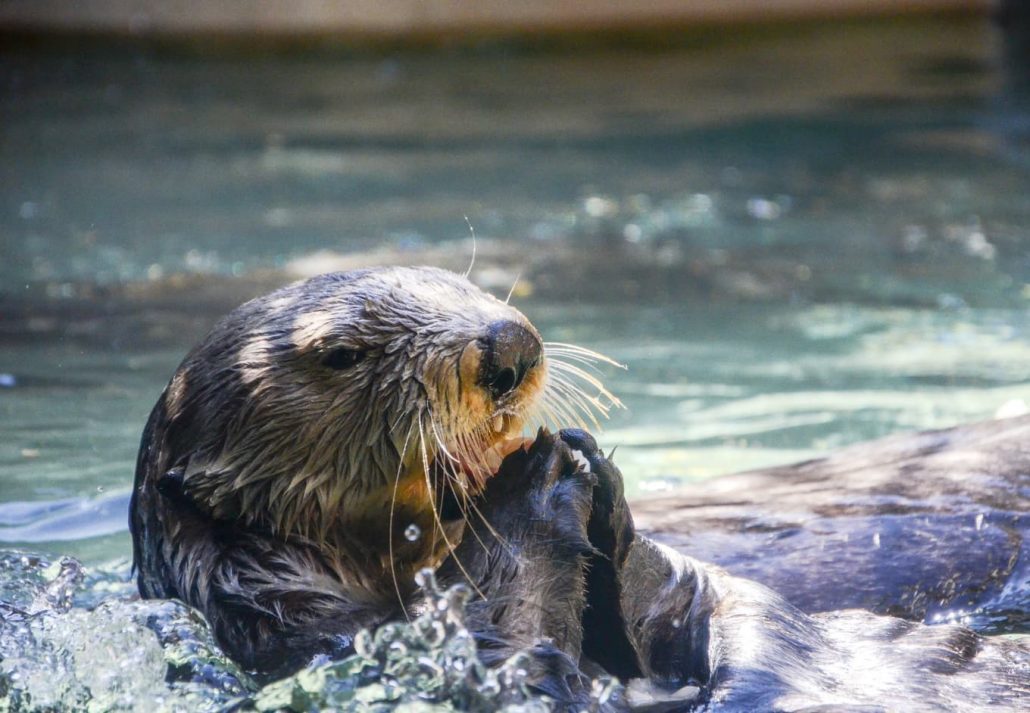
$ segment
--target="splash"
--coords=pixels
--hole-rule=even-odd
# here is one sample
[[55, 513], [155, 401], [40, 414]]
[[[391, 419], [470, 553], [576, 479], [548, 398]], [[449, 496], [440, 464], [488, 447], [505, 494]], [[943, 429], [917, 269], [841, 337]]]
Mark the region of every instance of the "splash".
[[[518, 652], [497, 668], [487, 667], [478, 656], [474, 636], [465, 626], [465, 608], [471, 593], [462, 584], [441, 591], [429, 569], [419, 573], [417, 580], [426, 595], [420, 615], [408, 623], [393, 623], [356, 635], [353, 655], [338, 661], [318, 660], [292, 676], [260, 687], [219, 649], [202, 615], [176, 601], [135, 599], [127, 562], [89, 570], [71, 558], [54, 560], [18, 553], [0, 553], [0, 710], [18, 713], [33, 711], [199, 711], [281, 711], [430, 709], [480, 712], [533, 713], [553, 710], [552, 701], [533, 692], [527, 684], [528, 653]], [[594, 680], [589, 711], [600, 710], [619, 687], [613, 679]]]

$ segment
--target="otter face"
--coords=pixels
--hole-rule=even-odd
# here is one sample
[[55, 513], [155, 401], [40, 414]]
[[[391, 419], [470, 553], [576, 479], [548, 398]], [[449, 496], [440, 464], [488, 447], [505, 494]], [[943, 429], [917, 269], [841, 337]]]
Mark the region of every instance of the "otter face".
[[541, 339], [534, 327], [519, 311], [483, 292], [459, 275], [431, 268], [386, 268], [315, 277], [246, 303], [226, 317], [184, 361], [166, 391], [164, 406], [169, 423], [165, 436], [166, 468], [180, 468], [190, 497], [221, 517], [257, 521], [278, 531], [321, 537], [350, 505], [392, 488], [394, 501], [432, 498], [429, 474], [447, 477], [461, 492], [477, 492], [499, 464], [503, 447], [540, 403], [548, 371]]

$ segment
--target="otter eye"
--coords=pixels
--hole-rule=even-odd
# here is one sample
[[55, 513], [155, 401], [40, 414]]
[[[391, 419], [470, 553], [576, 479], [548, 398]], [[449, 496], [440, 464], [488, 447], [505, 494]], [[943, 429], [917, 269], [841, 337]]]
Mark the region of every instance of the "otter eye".
[[344, 348], [335, 348], [330, 351], [323, 357], [322, 364], [334, 370], [343, 370], [351, 367], [357, 364], [363, 360], [365, 356], [365, 352], [357, 350]]

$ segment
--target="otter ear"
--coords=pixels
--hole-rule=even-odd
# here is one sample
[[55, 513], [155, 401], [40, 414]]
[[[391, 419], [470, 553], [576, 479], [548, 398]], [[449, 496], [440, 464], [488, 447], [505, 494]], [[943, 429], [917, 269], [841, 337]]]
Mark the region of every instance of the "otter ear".
[[187, 464], [181, 464], [172, 468], [160, 476], [156, 484], [156, 490], [169, 505], [179, 510], [188, 510], [198, 514], [210, 515], [209, 511], [189, 493], [187, 485], [187, 471], [191, 470]]
[[184, 480], [185, 472], [185, 467], [179, 466], [171, 469], [159, 477], [156, 486], [158, 493], [164, 498], [176, 502], [186, 497]]

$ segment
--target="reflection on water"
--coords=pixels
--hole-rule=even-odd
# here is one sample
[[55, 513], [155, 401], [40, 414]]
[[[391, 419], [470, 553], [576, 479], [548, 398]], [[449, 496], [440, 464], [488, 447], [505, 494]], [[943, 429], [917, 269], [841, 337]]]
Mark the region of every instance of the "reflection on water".
[[620, 319], [607, 321], [608, 335], [594, 344], [632, 367], [628, 372], [611, 375], [614, 387], [629, 409], [615, 416], [604, 438], [620, 448], [617, 460], [638, 491], [662, 488], [670, 475], [692, 478], [807, 458], [847, 444], [902, 430], [937, 427], [996, 415], [1022, 413], [1030, 401], [1030, 349], [1027, 342], [1028, 319], [1024, 310], [979, 310], [962, 314], [898, 308], [873, 308], [850, 305], [782, 306], [741, 305], [679, 309], [627, 309]]
[[1020, 85], [989, 24], [964, 20], [819, 28], [653, 53], [541, 54], [495, 51], [449, 56], [238, 58], [197, 59], [138, 50], [8, 52], [0, 66], [0, 538], [100, 562], [129, 552], [122, 510], [146, 413], [186, 350], [235, 301], [285, 280], [317, 251], [423, 256], [435, 246], [463, 265], [467, 250], [464, 215], [474, 223], [482, 251], [473, 276], [502, 296], [525, 267], [516, 301], [551, 340], [577, 342], [605, 352], [630, 367], [607, 378], [629, 408], [615, 415], [604, 437], [637, 494], [732, 470], [794, 460], [885, 433], [1021, 412], [1030, 402], [1030, 341], [1028, 337], [1030, 181], [1011, 130], [1022, 119]]

